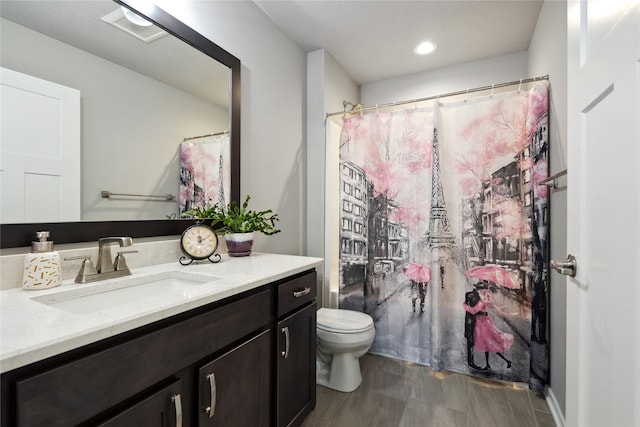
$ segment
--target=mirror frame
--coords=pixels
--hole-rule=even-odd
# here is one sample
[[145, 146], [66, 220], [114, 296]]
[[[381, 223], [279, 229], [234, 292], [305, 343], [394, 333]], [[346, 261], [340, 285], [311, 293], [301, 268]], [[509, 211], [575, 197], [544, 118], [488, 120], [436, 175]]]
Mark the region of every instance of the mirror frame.
[[[194, 222], [188, 219], [168, 219], [162, 220], [95, 221], [0, 224], [0, 248], [28, 247], [35, 238], [35, 231], [47, 230], [51, 232], [52, 239], [58, 244], [97, 241], [100, 237], [111, 236], [129, 236], [134, 238], [179, 235]], [[133, 10], [170, 34], [229, 68], [231, 73], [230, 93], [231, 191], [231, 200], [240, 203], [240, 85], [241, 64], [240, 60], [184, 23], [155, 5], [151, 6], [144, 0], [112, 0]], [[142, 14], [140, 10], [147, 10]]]

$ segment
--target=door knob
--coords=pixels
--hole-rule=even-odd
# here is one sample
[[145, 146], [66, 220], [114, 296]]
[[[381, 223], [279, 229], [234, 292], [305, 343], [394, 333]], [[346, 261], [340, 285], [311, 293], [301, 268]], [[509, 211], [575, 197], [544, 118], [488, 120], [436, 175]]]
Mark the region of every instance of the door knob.
[[566, 261], [561, 261], [551, 260], [550, 263], [551, 267], [559, 273], [565, 275], [572, 276], [570, 277], [575, 277], [577, 268], [576, 261], [575, 257], [573, 255], [569, 254]]

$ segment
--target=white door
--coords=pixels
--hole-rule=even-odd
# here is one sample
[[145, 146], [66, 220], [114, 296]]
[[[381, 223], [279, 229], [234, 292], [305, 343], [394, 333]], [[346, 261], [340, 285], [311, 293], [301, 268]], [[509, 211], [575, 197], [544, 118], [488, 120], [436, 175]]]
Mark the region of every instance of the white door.
[[567, 279], [567, 355], [566, 426], [605, 426], [609, 427], [640, 426], [640, 114], [640, 0], [568, 0], [568, 189], [567, 248], [577, 259], [577, 276]]
[[1, 131], [0, 148], [0, 198], [1, 202], [0, 219], [3, 223], [80, 221], [80, 91], [7, 69], [0, 68]]

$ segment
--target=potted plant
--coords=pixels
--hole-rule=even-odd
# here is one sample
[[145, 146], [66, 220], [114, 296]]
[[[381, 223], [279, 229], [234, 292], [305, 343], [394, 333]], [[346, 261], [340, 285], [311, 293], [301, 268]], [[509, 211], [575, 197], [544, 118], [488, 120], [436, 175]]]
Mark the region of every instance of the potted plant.
[[248, 209], [248, 204], [251, 197], [247, 195], [245, 200], [241, 206], [232, 201], [223, 209], [216, 205], [205, 209], [197, 208], [182, 214], [183, 216], [187, 216], [212, 219], [211, 226], [217, 229], [225, 235], [227, 246], [229, 256], [245, 256], [250, 255], [254, 236], [254, 232], [261, 232], [266, 235], [272, 235], [282, 231], [276, 228], [276, 222], [279, 220], [277, 215], [271, 210], [257, 211]]

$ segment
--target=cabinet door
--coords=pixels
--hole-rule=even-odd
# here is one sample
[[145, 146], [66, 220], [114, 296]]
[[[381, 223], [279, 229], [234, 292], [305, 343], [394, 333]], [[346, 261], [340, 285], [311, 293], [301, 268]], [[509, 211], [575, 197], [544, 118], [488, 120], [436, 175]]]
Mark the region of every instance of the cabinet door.
[[316, 349], [316, 304], [314, 303], [298, 311], [278, 323], [277, 382], [277, 427], [300, 425], [308, 413], [315, 409], [316, 371], [315, 367]]
[[270, 331], [266, 331], [261, 334], [237, 347], [209, 363], [199, 369], [199, 397], [198, 418], [200, 426], [265, 427], [269, 425], [271, 416], [270, 404], [271, 378], [270, 372], [271, 356], [271, 336]]
[[183, 398], [181, 394], [181, 382], [178, 380], [145, 398], [119, 414], [98, 425], [101, 427], [121, 427], [138, 425], [144, 419], [144, 426], [153, 427], [182, 427], [183, 407]]

